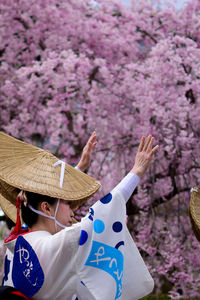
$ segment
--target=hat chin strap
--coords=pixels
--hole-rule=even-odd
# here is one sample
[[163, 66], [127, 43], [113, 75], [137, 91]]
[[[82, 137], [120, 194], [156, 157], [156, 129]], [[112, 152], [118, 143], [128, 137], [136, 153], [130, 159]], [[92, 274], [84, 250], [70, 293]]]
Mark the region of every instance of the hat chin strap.
[[56, 217], [58, 209], [60, 203], [60, 199], [58, 199], [57, 202], [55, 211], [54, 216], [50, 216], [42, 212], [41, 211], [34, 208], [29, 204], [28, 205], [29, 208], [34, 212], [35, 212], [35, 213], [48, 218], [54, 220], [55, 226], [56, 233], [57, 231], [58, 233], [57, 225], [58, 225], [63, 228], [65, 228], [68, 226], [64, 225], [58, 221], [57, 221]]

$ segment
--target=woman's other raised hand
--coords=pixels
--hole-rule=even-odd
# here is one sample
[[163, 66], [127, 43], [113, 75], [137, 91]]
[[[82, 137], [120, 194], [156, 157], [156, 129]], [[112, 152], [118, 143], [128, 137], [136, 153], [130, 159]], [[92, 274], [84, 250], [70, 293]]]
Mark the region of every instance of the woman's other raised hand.
[[148, 137], [142, 136], [138, 150], [135, 158], [135, 162], [133, 167], [131, 171], [132, 172], [139, 176], [141, 178], [147, 170], [149, 167], [152, 161], [153, 157], [159, 146], [157, 145], [154, 147], [153, 148], [154, 136], [153, 138], [150, 134]]

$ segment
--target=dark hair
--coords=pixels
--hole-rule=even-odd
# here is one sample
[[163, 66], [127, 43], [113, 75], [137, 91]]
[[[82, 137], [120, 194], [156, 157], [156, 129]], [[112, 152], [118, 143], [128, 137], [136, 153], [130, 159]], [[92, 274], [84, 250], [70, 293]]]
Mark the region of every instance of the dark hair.
[[[40, 203], [43, 202], [47, 202], [51, 205], [53, 205], [56, 201], [57, 199], [49, 196], [38, 194], [30, 192], [26, 192], [27, 201], [33, 208], [38, 209]], [[28, 227], [30, 227], [36, 223], [38, 218], [38, 214], [32, 211], [28, 206], [24, 206], [24, 204], [22, 201], [21, 210], [22, 214], [22, 218], [26, 225], [28, 225]]]

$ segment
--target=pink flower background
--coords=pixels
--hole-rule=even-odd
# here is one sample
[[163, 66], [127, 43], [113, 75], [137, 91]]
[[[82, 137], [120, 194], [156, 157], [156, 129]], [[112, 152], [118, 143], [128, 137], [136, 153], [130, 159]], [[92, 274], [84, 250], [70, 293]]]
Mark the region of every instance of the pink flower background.
[[[131, 6], [127, 7], [117, 1], [100, 0], [92, 4], [86, 0], [34, 0], [1, 0], [0, 5], [0, 130], [25, 141], [50, 150], [61, 159], [73, 165], [77, 163], [82, 149], [94, 128], [98, 136], [98, 144], [88, 173], [101, 181], [103, 187], [97, 198], [108, 192], [131, 169], [139, 140], [142, 135], [152, 134], [160, 147], [150, 169], [127, 205], [128, 226], [151, 272], [156, 284], [155, 293], [169, 292], [171, 299], [192, 299], [200, 296], [200, 246], [192, 232], [188, 212], [191, 186], [200, 186], [200, 42], [200, 4], [198, 0], [191, 0], [178, 12], [171, 4], [161, 10], [157, 9], [159, 1], [131, 1]], [[79, 216], [84, 215], [92, 201], [78, 211]]]

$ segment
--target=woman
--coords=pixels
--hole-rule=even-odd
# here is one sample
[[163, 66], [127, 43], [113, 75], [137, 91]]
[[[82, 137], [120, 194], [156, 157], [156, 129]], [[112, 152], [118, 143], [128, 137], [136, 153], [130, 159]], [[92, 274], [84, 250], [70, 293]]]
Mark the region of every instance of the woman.
[[[0, 178], [4, 188], [1, 188], [1, 199], [13, 203], [16, 195], [16, 188], [21, 190], [17, 198], [17, 208], [22, 201], [22, 216], [28, 227], [28, 232], [17, 235], [19, 230], [19, 223], [14, 230], [14, 234], [4, 241], [7, 248], [6, 261], [6, 272], [4, 278], [4, 285], [13, 286], [29, 298], [58, 300], [71, 299], [87, 300], [98, 299], [124, 299], [128, 300], [139, 299], [153, 290], [153, 281], [126, 227], [126, 213], [125, 204], [133, 192], [139, 181], [148, 168], [158, 147], [153, 147], [153, 136], [142, 137], [133, 167], [127, 176], [107, 195], [93, 205], [87, 216], [82, 219], [80, 223], [72, 225], [72, 221], [74, 216], [73, 209], [92, 196], [99, 189], [99, 183], [94, 179], [83, 173], [72, 168], [45, 151], [1, 134], [0, 137], [2, 145], [6, 145], [4, 149], [0, 151], [0, 165], [1, 169]], [[15, 152], [15, 158], [11, 158]]]

